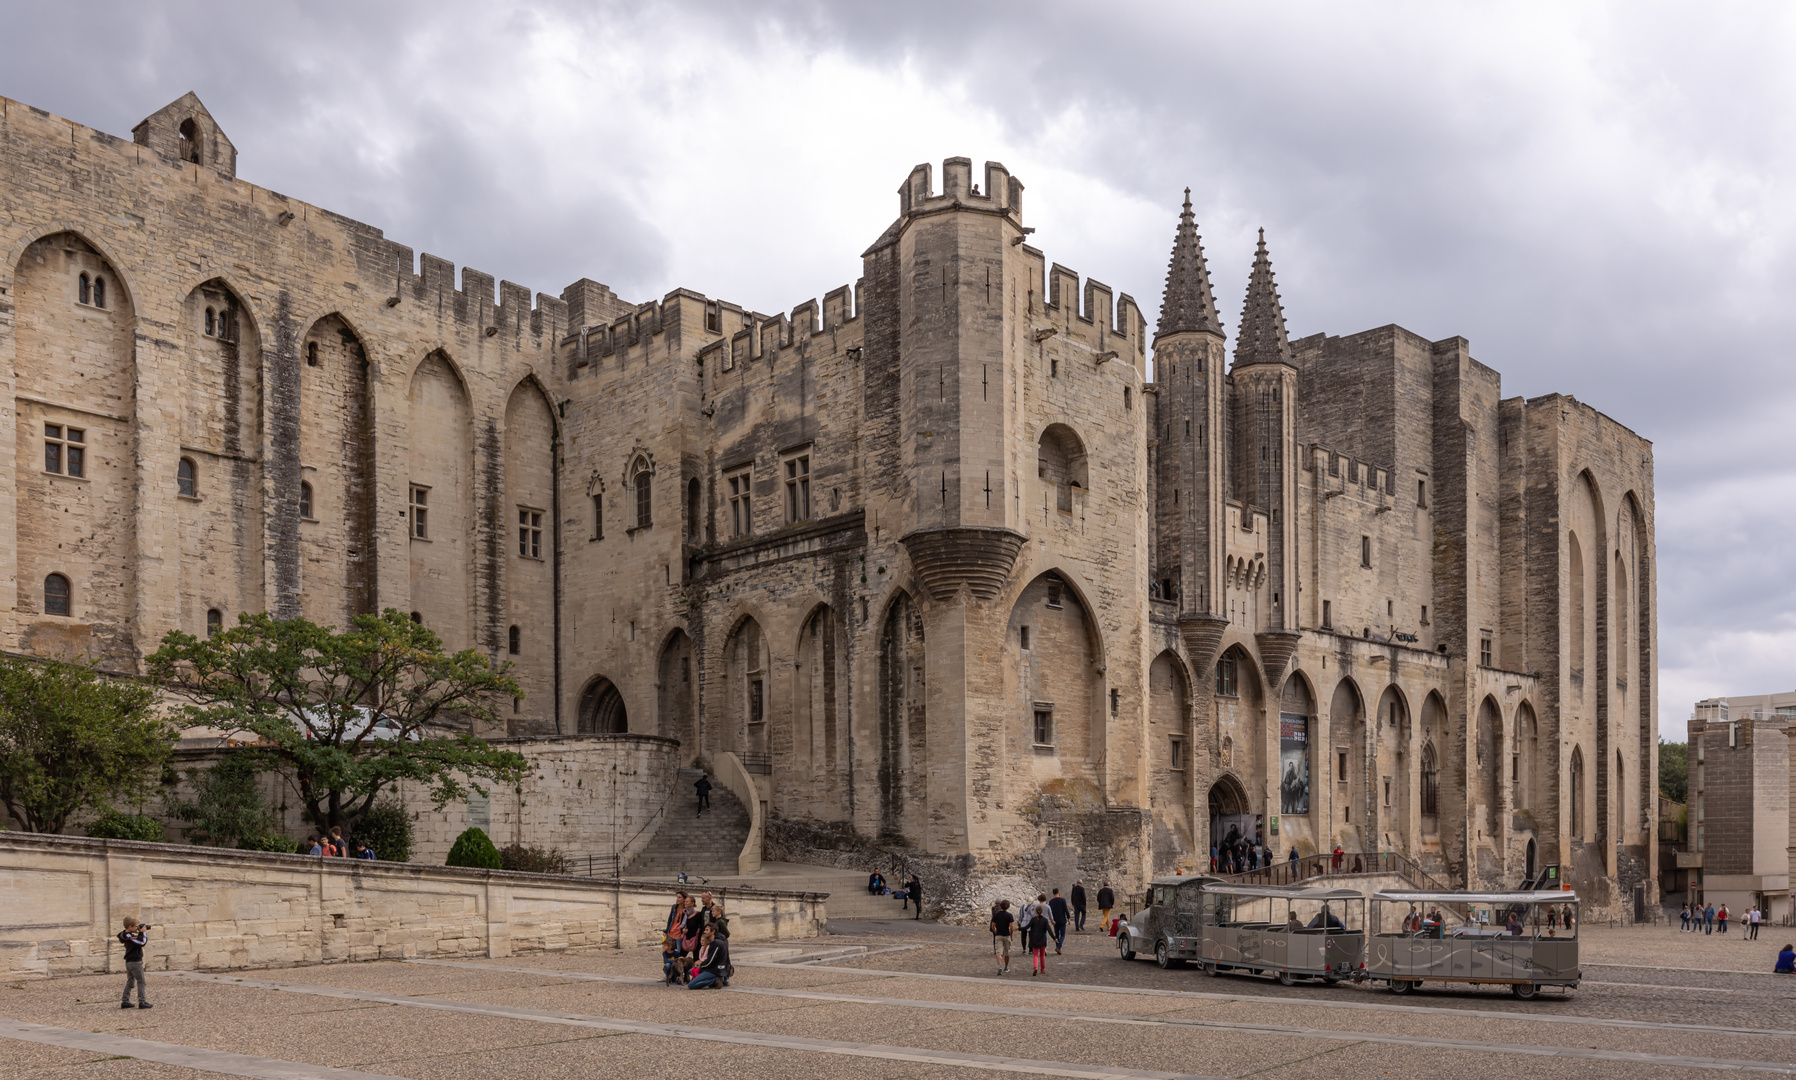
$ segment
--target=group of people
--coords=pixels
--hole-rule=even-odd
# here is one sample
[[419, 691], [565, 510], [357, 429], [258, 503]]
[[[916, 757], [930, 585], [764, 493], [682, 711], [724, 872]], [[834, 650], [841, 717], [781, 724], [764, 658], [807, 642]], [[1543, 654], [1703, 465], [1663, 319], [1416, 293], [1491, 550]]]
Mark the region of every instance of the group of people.
[[361, 841], [356, 841], [352, 844], [342, 836], [341, 827], [333, 826], [328, 832], [317, 836], [308, 836], [305, 846], [307, 853], [314, 856], [353, 857], [358, 859], [375, 860], [377, 856], [373, 849]]
[[733, 973], [728, 947], [729, 931], [728, 920], [708, 890], [695, 899], [683, 890], [677, 892], [667, 920], [662, 947], [664, 978], [667, 985], [681, 984], [693, 990], [726, 987]]
[[1210, 856], [1210, 867], [1213, 872], [1231, 874], [1265, 868], [1277, 856], [1257, 836], [1250, 842], [1231, 833], [1228, 839], [1219, 844], [1212, 845]]
[[871, 895], [896, 894], [901, 900], [901, 911], [914, 909], [913, 919], [920, 919], [921, 911], [922, 885], [917, 875], [912, 873], [894, 893], [889, 887], [883, 874], [875, 869], [869, 876], [867, 889]]
[[[1695, 904], [1685, 903], [1680, 914], [1680, 932], [1712, 934], [1718, 929], [1721, 934], [1726, 935], [1731, 913], [1724, 902], [1718, 909], [1714, 904]], [[1741, 921], [1745, 928], [1742, 933], [1742, 940], [1757, 940], [1760, 925], [1763, 919], [1763, 913], [1755, 904], [1746, 912]]]
[[[1076, 880], [1065, 898], [1057, 887], [1049, 893], [1039, 893], [1033, 901], [1024, 901], [1013, 914], [1011, 901], [1003, 899], [992, 905], [989, 929], [993, 938], [993, 953], [1000, 976], [1009, 973], [1013, 936], [1020, 936], [1032, 959], [1032, 977], [1045, 974], [1047, 949], [1051, 946], [1057, 956], [1061, 954], [1069, 927], [1075, 933], [1084, 931], [1088, 912], [1088, 895], [1082, 880]], [[1108, 931], [1116, 894], [1106, 880], [1097, 891], [1096, 899], [1100, 914], [1100, 926]]]

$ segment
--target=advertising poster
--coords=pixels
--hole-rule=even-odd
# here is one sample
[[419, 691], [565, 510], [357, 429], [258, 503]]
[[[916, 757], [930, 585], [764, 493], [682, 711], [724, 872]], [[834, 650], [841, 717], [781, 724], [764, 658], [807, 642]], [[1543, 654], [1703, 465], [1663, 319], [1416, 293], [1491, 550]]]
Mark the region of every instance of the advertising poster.
[[1280, 760], [1280, 799], [1281, 813], [1287, 815], [1305, 815], [1309, 813], [1310, 782], [1310, 765], [1307, 734], [1308, 716], [1281, 714]]

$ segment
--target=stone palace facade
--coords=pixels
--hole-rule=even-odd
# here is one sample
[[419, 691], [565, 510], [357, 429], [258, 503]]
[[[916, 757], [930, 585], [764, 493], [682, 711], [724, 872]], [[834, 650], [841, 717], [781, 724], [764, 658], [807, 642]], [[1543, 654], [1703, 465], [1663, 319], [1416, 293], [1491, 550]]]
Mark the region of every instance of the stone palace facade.
[[755, 777], [768, 830], [799, 842], [897, 848], [965, 871], [1079, 867], [1124, 878], [1206, 863], [1214, 839], [1259, 834], [1276, 850], [1400, 851], [1452, 883], [1509, 885], [1555, 863], [1598, 905], [1633, 903], [1654, 887], [1656, 614], [1651, 444], [1565, 395], [1510, 399], [1462, 338], [1429, 341], [1396, 326], [1289, 341], [1264, 243], [1254, 262], [1231, 358], [1189, 203], [1179, 220], [1157, 328], [1129, 296], [1045, 260], [1023, 228], [1023, 184], [997, 163], [918, 166], [899, 189], [897, 218], [866, 250], [861, 280], [771, 316], [684, 289], [636, 304], [585, 278], [552, 297], [405, 248], [371, 227], [238, 179], [235, 147], [191, 93], [140, 123], [130, 142], [0, 98], [0, 369], [11, 381], [0, 465], [0, 631], [11, 650], [79, 654], [127, 671], [172, 628], [198, 633], [258, 609], [333, 624], [388, 606], [415, 613], [447, 641], [513, 663], [527, 695], [510, 705], [510, 735], [641, 732], [678, 738], [687, 763], [731, 754]]

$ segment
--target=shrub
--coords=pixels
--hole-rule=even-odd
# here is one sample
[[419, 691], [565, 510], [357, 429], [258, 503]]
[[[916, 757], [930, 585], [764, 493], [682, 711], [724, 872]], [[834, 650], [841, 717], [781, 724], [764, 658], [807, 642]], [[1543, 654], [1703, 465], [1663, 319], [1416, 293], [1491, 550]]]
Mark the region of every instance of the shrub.
[[565, 856], [556, 848], [545, 849], [521, 844], [513, 844], [499, 850], [499, 855], [502, 869], [521, 872], [563, 874], [567, 872]]
[[208, 770], [189, 772], [194, 794], [193, 800], [169, 803], [169, 811], [188, 825], [188, 836], [193, 842], [225, 847], [254, 847], [250, 842], [274, 833], [272, 816], [257, 781], [256, 761], [251, 751], [230, 751]]
[[140, 814], [125, 814], [115, 810], [107, 810], [87, 827], [88, 837], [137, 841], [160, 842], [164, 840], [164, 831], [160, 822], [153, 818]]
[[238, 848], [244, 850], [283, 853], [296, 853], [296, 842], [286, 837], [272, 834], [241, 837], [236, 844]]
[[379, 803], [362, 816], [353, 828], [352, 839], [368, 844], [379, 860], [394, 862], [410, 862], [413, 840], [412, 819], [399, 803], [390, 800]]
[[449, 866], [491, 869], [503, 869], [501, 859], [497, 849], [484, 831], [477, 827], [470, 827], [458, 836], [449, 853], [445, 865]]

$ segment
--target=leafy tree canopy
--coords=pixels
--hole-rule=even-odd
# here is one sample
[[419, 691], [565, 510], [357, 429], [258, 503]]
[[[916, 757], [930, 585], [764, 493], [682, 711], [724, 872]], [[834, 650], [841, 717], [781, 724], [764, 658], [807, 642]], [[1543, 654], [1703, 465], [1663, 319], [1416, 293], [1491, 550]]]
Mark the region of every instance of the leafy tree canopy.
[[0, 656], [0, 802], [30, 832], [61, 833], [71, 816], [81, 811], [110, 809], [114, 803], [138, 803], [158, 785], [178, 734], [173, 726], [155, 714], [156, 689], [136, 681], [106, 676], [81, 663]]
[[515, 679], [474, 649], [448, 654], [436, 634], [393, 608], [378, 615], [356, 615], [349, 630], [340, 632], [302, 619], [278, 619], [266, 613], [240, 615], [238, 625], [203, 639], [175, 630], [146, 661], [152, 675], [187, 702], [181, 712], [185, 723], [256, 736], [255, 755], [292, 775], [308, 818], [321, 828], [353, 825], [393, 783], [408, 781], [424, 786], [438, 809], [472, 790], [485, 794], [481, 781], [515, 784], [528, 768], [523, 756], [494, 748], [471, 733], [481, 723], [498, 723], [495, 702], [523, 695]]
[[1659, 745], [1659, 787], [1661, 795], [1678, 803], [1687, 803], [1688, 785], [1688, 747], [1686, 743], [1671, 743], [1661, 739]]

